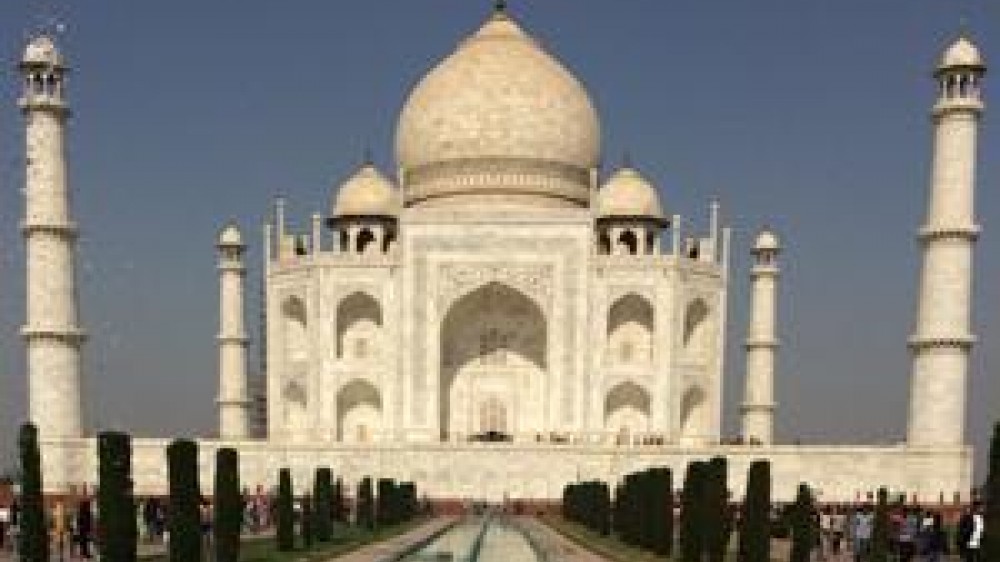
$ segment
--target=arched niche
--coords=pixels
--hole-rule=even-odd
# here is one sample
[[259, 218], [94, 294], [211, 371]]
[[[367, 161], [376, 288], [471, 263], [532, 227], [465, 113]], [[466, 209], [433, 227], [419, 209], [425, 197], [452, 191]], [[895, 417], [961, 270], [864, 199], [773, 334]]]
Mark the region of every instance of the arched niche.
[[690, 302], [686, 308], [683, 323], [683, 349], [684, 357], [690, 361], [703, 362], [707, 360], [711, 346], [712, 331], [711, 310], [703, 299], [699, 298]]
[[606, 395], [604, 409], [605, 430], [626, 438], [634, 434], [648, 431], [650, 425], [651, 409], [651, 401], [649, 393], [642, 387], [632, 382], [623, 382], [613, 387]]
[[612, 364], [641, 365], [651, 363], [654, 337], [654, 309], [650, 302], [645, 298], [633, 293], [619, 298], [611, 307], [608, 314], [608, 331], [607, 338], [608, 356]]
[[305, 304], [302, 299], [296, 296], [290, 296], [283, 301], [281, 307], [284, 341], [284, 350], [286, 361], [290, 367], [290, 371], [296, 374], [303, 369], [309, 358], [307, 311]]
[[383, 321], [382, 311], [379, 302], [368, 294], [357, 292], [342, 299], [337, 307], [337, 358], [366, 361], [373, 359], [381, 346], [380, 338]]
[[286, 382], [281, 391], [284, 421], [284, 425], [289, 437], [293, 440], [299, 440], [304, 439], [308, 428], [308, 391], [300, 381], [291, 380]]
[[686, 390], [682, 396], [680, 408], [680, 440], [685, 441], [696, 440], [703, 437], [707, 434], [707, 395], [702, 388], [695, 386]]
[[442, 439], [452, 439], [491, 430], [483, 420], [498, 420], [500, 410], [508, 432], [543, 432], [544, 391], [546, 382], [548, 330], [544, 313], [534, 301], [519, 291], [504, 284], [494, 282], [484, 285], [461, 297], [452, 304], [443, 318], [440, 336], [441, 349], [439, 419]]
[[345, 442], [368, 442], [374, 440], [382, 429], [382, 415], [383, 409], [381, 396], [377, 388], [368, 381], [360, 380], [354, 380], [343, 386], [337, 394], [338, 440]]

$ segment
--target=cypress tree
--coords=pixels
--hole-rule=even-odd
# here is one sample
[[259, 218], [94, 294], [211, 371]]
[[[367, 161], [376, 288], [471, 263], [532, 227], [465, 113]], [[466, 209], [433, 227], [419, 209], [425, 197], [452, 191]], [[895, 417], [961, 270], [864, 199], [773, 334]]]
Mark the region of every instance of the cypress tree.
[[890, 553], [890, 535], [891, 533], [889, 515], [888, 496], [888, 490], [884, 487], [879, 489], [877, 496], [877, 503], [874, 518], [872, 533], [871, 555], [870, 562], [888, 562]]
[[798, 491], [793, 509], [792, 542], [792, 548], [789, 562], [810, 562], [811, 554], [816, 542], [815, 509], [811, 491], [805, 483], [799, 485]]
[[130, 438], [126, 434], [115, 432], [105, 432], [98, 435], [99, 476], [98, 503], [102, 521], [99, 526], [101, 550], [101, 560], [109, 562], [135, 562], [137, 554], [137, 524], [135, 514], [135, 503], [132, 495]]
[[600, 482], [598, 490], [598, 507], [597, 511], [598, 529], [601, 535], [606, 536], [610, 534], [611, 530], [611, 505], [610, 488], [607, 483]]
[[738, 558], [739, 562], [770, 562], [770, 529], [771, 483], [770, 466], [769, 461], [754, 461], [750, 467], [747, 480], [746, 496], [743, 503], [740, 521]]
[[214, 536], [215, 562], [238, 562], [239, 556], [243, 509], [239, 477], [238, 452], [230, 447], [217, 450], [214, 495]]
[[673, 518], [673, 497], [672, 474], [669, 468], [655, 468], [649, 470], [649, 498], [650, 506], [648, 510], [650, 519], [653, 525], [652, 535], [650, 539], [650, 549], [655, 553], [662, 556], [671, 556], [673, 548], [673, 535], [674, 531]]
[[637, 518], [639, 525], [639, 544], [643, 549], [652, 550], [656, 541], [657, 530], [659, 523], [656, 518], [657, 505], [659, 498], [655, 497], [655, 483], [653, 482], [654, 476], [651, 471], [647, 470], [638, 475], [637, 483], [639, 488], [637, 502]]
[[18, 553], [22, 562], [49, 562], [49, 545], [45, 511], [43, 501], [43, 485], [41, 471], [41, 458], [39, 449], [37, 428], [33, 424], [27, 423], [20, 427], [19, 448], [21, 468], [21, 499], [18, 544]]
[[694, 461], [688, 465], [683, 486], [682, 497], [682, 507], [680, 525], [680, 546], [681, 562], [700, 562], [705, 543], [704, 536], [705, 523], [704, 510], [704, 490], [707, 471], [707, 464], [702, 461]]
[[994, 429], [990, 450], [989, 467], [985, 490], [986, 499], [985, 524], [985, 531], [984, 542], [982, 546], [982, 560], [1000, 560], [1000, 423], [997, 423]]
[[372, 481], [370, 477], [366, 476], [360, 481], [357, 496], [357, 524], [362, 527], [369, 530], [374, 529], [375, 522], [374, 515], [374, 502], [372, 485]]
[[335, 521], [343, 523], [346, 522], [348, 510], [345, 504], [345, 500], [343, 482], [342, 478], [338, 478], [334, 485], [334, 506], [333, 513]]
[[294, 550], [295, 546], [294, 529], [294, 513], [292, 485], [290, 471], [286, 468], [282, 468], [279, 473], [276, 539], [278, 552], [288, 552]]
[[198, 452], [196, 443], [187, 439], [176, 439], [167, 448], [169, 488], [168, 520], [169, 539], [169, 558], [171, 562], [183, 562], [200, 561], [202, 557], [202, 547], [200, 505], [201, 498], [198, 477]]
[[403, 516], [405, 520], [410, 520], [417, 516], [417, 502], [416, 485], [412, 482], [406, 482], [401, 485], [401, 494], [403, 498], [404, 510]]
[[308, 495], [302, 499], [302, 519], [300, 529], [304, 549], [308, 550], [312, 548], [314, 535], [314, 514], [312, 500]]
[[726, 459], [722, 457], [714, 457], [708, 464], [708, 472], [705, 483], [704, 492], [706, 514], [705, 541], [703, 552], [707, 555], [709, 562], [723, 562], [727, 549], [731, 530], [729, 513], [728, 494], [728, 468]]
[[394, 483], [391, 479], [381, 478], [377, 480], [376, 521], [378, 527], [388, 526], [395, 523], [395, 504]]
[[315, 537], [318, 542], [328, 542], [332, 540], [332, 535], [334, 515], [334, 499], [331, 470], [327, 466], [316, 469], [313, 497]]

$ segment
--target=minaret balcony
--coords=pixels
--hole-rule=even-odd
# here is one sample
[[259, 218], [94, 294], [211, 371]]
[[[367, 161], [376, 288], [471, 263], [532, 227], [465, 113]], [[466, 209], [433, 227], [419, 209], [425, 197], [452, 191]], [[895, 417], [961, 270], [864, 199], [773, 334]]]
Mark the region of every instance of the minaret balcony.
[[19, 227], [25, 236], [38, 232], [43, 232], [61, 235], [71, 238], [75, 238], [78, 234], [79, 230], [77, 224], [72, 221], [56, 221], [48, 222], [36, 219], [22, 220]]
[[83, 343], [88, 337], [85, 331], [75, 327], [33, 325], [21, 327], [21, 333], [22, 337], [28, 340], [50, 339], [54, 340], [65, 341], [77, 344]]
[[947, 239], [964, 239], [970, 241], [976, 241], [981, 233], [981, 226], [973, 224], [969, 224], [964, 226], [958, 225], [931, 225], [922, 227], [918, 232], [918, 239], [925, 244], [932, 241]]
[[970, 334], [960, 335], [954, 335], [939, 334], [935, 335], [917, 335], [911, 336], [908, 340], [908, 346], [914, 351], [923, 349], [934, 348], [959, 348], [967, 351], [972, 348], [977, 341], [976, 336]]
[[18, 104], [24, 113], [35, 111], [50, 111], [66, 117], [71, 115], [71, 111], [67, 102], [62, 97], [50, 95], [33, 95], [22, 97], [18, 100]]

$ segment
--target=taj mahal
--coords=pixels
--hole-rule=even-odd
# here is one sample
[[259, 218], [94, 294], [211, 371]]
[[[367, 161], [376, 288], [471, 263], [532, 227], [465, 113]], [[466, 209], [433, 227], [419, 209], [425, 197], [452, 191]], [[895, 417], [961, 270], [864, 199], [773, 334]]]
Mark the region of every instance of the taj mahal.
[[[642, 172], [641, 161], [603, 169], [601, 120], [583, 84], [502, 5], [417, 83], [398, 116], [393, 170], [365, 161], [331, 191], [327, 214], [308, 217], [304, 231], [293, 231], [280, 198], [259, 237], [230, 222], [216, 239], [220, 293], [218, 435], [200, 440], [204, 487], [211, 486], [212, 456], [220, 446], [239, 449], [243, 484], [271, 487], [280, 468], [290, 467], [298, 485], [307, 486], [315, 467], [326, 465], [348, 480], [371, 474], [413, 481], [434, 499], [558, 499], [566, 482], [595, 478], [611, 481], [648, 466], [665, 465], [680, 473], [689, 461], [719, 455], [729, 458], [733, 492], [741, 496], [747, 466], [756, 459], [771, 459], [777, 499], [789, 499], [803, 480], [821, 491], [823, 500], [852, 500], [881, 486], [930, 502], [967, 493], [972, 484], [972, 452], [965, 439], [967, 370], [974, 339], [970, 325], [973, 245], [979, 234], [973, 203], [977, 128], [984, 106], [981, 87], [986, 65], [972, 41], [962, 36], [947, 48], [934, 71], [938, 99], [931, 110], [935, 134], [925, 222], [918, 234], [923, 263], [911, 338], [912, 368], [908, 439], [895, 445], [799, 445], [774, 442], [779, 343], [778, 315], [782, 246], [778, 233], [760, 225], [752, 248], [734, 248], [718, 202], [706, 199], [704, 212], [684, 216]], [[76, 234], [64, 144], [70, 109], [64, 80], [67, 64], [50, 36], [32, 38], [20, 63], [27, 142], [26, 207], [22, 229], [27, 244], [27, 316], [23, 329], [28, 359], [30, 416], [42, 435], [45, 486], [54, 494], [97, 482], [96, 440], [83, 419], [80, 354], [86, 338], [79, 315], [74, 267]], [[247, 368], [246, 249], [260, 243], [264, 255], [266, 379], [258, 394], [266, 407], [266, 427], [253, 430], [254, 387]], [[166, 489], [165, 438], [133, 441], [136, 493], [161, 495]], [[722, 441], [723, 361], [745, 361], [740, 440]], [[744, 357], [724, 357], [729, 283], [751, 284]], [[754, 258], [749, 280], [730, 276], [731, 253], [746, 252]], [[908, 327], [899, 326], [901, 347]]]

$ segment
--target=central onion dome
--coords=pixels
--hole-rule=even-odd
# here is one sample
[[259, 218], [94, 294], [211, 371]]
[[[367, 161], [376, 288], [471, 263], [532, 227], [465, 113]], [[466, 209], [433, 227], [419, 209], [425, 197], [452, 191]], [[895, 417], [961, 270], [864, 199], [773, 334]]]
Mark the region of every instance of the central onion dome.
[[573, 75], [520, 28], [504, 10], [498, 9], [487, 22], [418, 83], [403, 106], [397, 128], [396, 149], [407, 205], [448, 206], [504, 204], [555, 207], [586, 207], [593, 174], [598, 164], [600, 152], [600, 128], [598, 116], [584, 87]]

